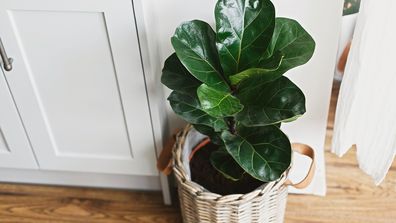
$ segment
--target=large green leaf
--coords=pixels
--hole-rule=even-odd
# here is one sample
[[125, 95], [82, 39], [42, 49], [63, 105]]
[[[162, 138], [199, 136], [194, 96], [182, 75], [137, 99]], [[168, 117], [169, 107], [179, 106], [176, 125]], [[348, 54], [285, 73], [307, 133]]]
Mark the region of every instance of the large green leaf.
[[275, 71], [279, 68], [281, 64], [283, 59], [283, 56], [279, 51], [269, 58], [263, 61], [261, 67], [257, 68], [251, 68], [243, 71], [237, 74], [230, 76], [230, 78], [231, 84], [235, 85], [239, 83], [241, 81], [249, 77], [256, 75], [267, 75], [265, 76], [271, 79], [275, 79], [279, 77], [279, 76], [276, 72], [272, 72], [270, 71]]
[[291, 81], [285, 77], [281, 77], [273, 81], [268, 81], [263, 78], [264, 76], [257, 76], [242, 81], [240, 85], [238, 97], [245, 108], [235, 117], [245, 126], [257, 126], [270, 125], [281, 122], [286, 122], [297, 118], [305, 113], [305, 98], [303, 92]]
[[243, 109], [243, 107], [238, 98], [235, 97], [229, 92], [220, 91], [215, 88], [209, 86], [205, 84], [198, 87], [197, 92], [198, 96], [202, 109], [210, 115], [219, 118], [226, 117], [234, 115]]
[[238, 129], [238, 134], [235, 135], [227, 131], [224, 131], [221, 136], [225, 144], [227, 150], [239, 165], [249, 174], [256, 179], [266, 182], [277, 180], [285, 170], [289, 167], [291, 160], [291, 146], [287, 137], [280, 129], [275, 126], [247, 127], [240, 126]]
[[171, 40], [173, 46], [179, 59], [182, 63], [190, 72], [194, 77], [210, 86], [223, 90], [227, 90], [228, 86], [223, 76], [215, 41], [215, 34], [210, 25], [205, 22], [198, 20], [192, 20], [194, 21], [185, 22], [177, 28]]
[[314, 53], [315, 47], [315, 43], [313, 39], [305, 29], [295, 20], [284, 18], [275, 18], [275, 28], [271, 42], [267, 49], [265, 56], [262, 58], [257, 66], [243, 71], [230, 77], [231, 83], [236, 84], [248, 77], [256, 75], [265, 75], [274, 79], [275, 79], [281, 76], [286, 72], [291, 69], [304, 64], [308, 62]]
[[222, 147], [217, 150], [211, 153], [210, 160], [211, 163], [213, 167], [221, 173], [228, 179], [235, 181], [240, 180], [245, 172], [238, 164], [234, 159], [227, 151], [224, 147]]
[[272, 37], [275, 21], [275, 10], [273, 4], [268, 0], [219, 0], [216, 5], [215, 10], [217, 37], [217, 45], [223, 69], [226, 76], [230, 76], [248, 68], [253, 67], [258, 63], [259, 59], [263, 57]]
[[174, 53], [165, 60], [164, 66], [162, 71], [161, 82], [169, 88], [177, 91], [190, 93], [188, 92], [193, 92], [203, 83], [199, 81], [193, 76], [190, 73], [183, 65], [180, 61], [175, 53]]
[[194, 92], [189, 94], [176, 91], [173, 91], [168, 98], [171, 106], [174, 112], [181, 117], [186, 121], [190, 123], [195, 124], [205, 125], [211, 127], [216, 131], [220, 131], [227, 128], [227, 124], [225, 123], [224, 119], [220, 119], [213, 117], [209, 115], [201, 109], [199, 100]]
[[[272, 39], [270, 44], [267, 50], [267, 58], [277, 52], [281, 52], [284, 57], [280, 66], [275, 72], [279, 75], [283, 74], [287, 71], [293, 68], [304, 64], [308, 62], [312, 56], [314, 52], [315, 48], [315, 42], [306, 30], [296, 21], [292, 19], [284, 18], [276, 18], [275, 23], [275, 27]], [[259, 66], [261, 66], [265, 63], [266, 59], [264, 59], [260, 62]]]
[[199, 132], [209, 137], [210, 137], [211, 142], [217, 145], [222, 145], [224, 144], [220, 137], [221, 133], [220, 132], [216, 132], [215, 129], [206, 125], [194, 124], [194, 128]]

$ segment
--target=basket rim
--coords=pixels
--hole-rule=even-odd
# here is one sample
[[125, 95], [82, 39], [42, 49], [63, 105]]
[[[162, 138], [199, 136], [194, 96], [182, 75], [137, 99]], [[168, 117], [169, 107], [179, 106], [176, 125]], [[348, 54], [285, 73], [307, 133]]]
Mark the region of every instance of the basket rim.
[[185, 140], [188, 134], [193, 127], [191, 124], [187, 124], [185, 128], [177, 133], [176, 137], [176, 141], [173, 147], [172, 152], [172, 166], [174, 174], [179, 185], [188, 190], [188, 192], [193, 194], [199, 198], [197, 199], [210, 200], [217, 202], [228, 202], [226, 203], [234, 202], [238, 203], [253, 199], [258, 196], [262, 196], [273, 189], [275, 189], [283, 186], [287, 178], [289, 167], [282, 175], [278, 180], [265, 183], [261, 186], [248, 193], [244, 194], [236, 194], [222, 195], [212, 192], [211, 192], [202, 186], [188, 178], [187, 170], [185, 168], [183, 164], [182, 153]]

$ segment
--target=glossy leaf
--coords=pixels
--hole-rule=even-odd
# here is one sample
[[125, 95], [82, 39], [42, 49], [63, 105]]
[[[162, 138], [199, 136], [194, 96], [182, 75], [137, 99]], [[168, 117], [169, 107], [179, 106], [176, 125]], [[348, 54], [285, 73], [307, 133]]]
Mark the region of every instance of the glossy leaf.
[[210, 25], [205, 22], [197, 20], [192, 20], [194, 21], [185, 22], [177, 28], [171, 40], [173, 46], [179, 59], [182, 63], [193, 76], [202, 82], [210, 86], [223, 90], [228, 90], [228, 86], [222, 75], [222, 70], [215, 44], [215, 34]]
[[223, 141], [222, 141], [220, 136], [220, 132], [216, 132], [213, 128], [206, 125], [194, 124], [194, 128], [199, 132], [207, 136], [211, 139], [211, 142], [217, 145], [223, 145]]
[[195, 124], [205, 125], [211, 127], [216, 131], [220, 131], [228, 128], [224, 120], [213, 117], [209, 115], [201, 109], [199, 101], [195, 93], [186, 94], [181, 92], [173, 91], [168, 98], [171, 106], [174, 112], [186, 121], [190, 123]]
[[191, 74], [183, 65], [180, 61], [175, 53], [168, 57], [164, 64], [163, 70], [162, 71], [161, 82], [169, 88], [178, 91], [187, 93], [196, 91], [196, 89], [200, 86], [202, 82], [201, 82], [195, 78]]
[[272, 72], [270, 71], [275, 71], [279, 68], [281, 64], [283, 59], [283, 55], [279, 52], [278, 52], [271, 57], [263, 61], [261, 67], [257, 68], [251, 68], [243, 71], [237, 74], [230, 76], [230, 78], [231, 84], [235, 85], [239, 83], [241, 81], [249, 77], [256, 75], [267, 75], [267, 77], [271, 79], [275, 79], [279, 77], [279, 76], [276, 72]]
[[[314, 52], [315, 48], [315, 42], [308, 32], [296, 21], [292, 19], [284, 18], [276, 18], [275, 23], [275, 27], [272, 39], [270, 44], [267, 50], [267, 57], [269, 57], [275, 53], [280, 52], [284, 56], [281, 64], [279, 68], [275, 71], [279, 76], [283, 74], [287, 71], [293, 68], [304, 64], [308, 62], [312, 56]], [[264, 63], [265, 59], [263, 59], [259, 66], [260, 66]]]
[[238, 130], [238, 134], [235, 135], [227, 131], [224, 131], [221, 136], [229, 153], [244, 170], [253, 177], [259, 180], [266, 182], [277, 180], [285, 170], [289, 167], [291, 160], [291, 146], [287, 137], [280, 129], [275, 126], [249, 127], [245, 127], [241, 126]]
[[210, 161], [213, 167], [221, 173], [222, 173], [225, 178], [235, 181], [240, 180], [245, 172], [238, 164], [234, 159], [227, 151], [225, 148], [221, 148], [216, 151], [212, 152], [210, 156]]
[[210, 115], [214, 117], [220, 118], [234, 115], [243, 109], [243, 107], [238, 98], [235, 97], [229, 92], [220, 91], [215, 88], [209, 86], [203, 83], [197, 90], [198, 97], [201, 104], [202, 109]]
[[219, 0], [216, 5], [215, 10], [217, 37], [217, 46], [224, 72], [228, 76], [238, 73], [241, 71], [255, 66], [264, 55], [269, 44], [273, 33], [275, 22], [275, 10], [273, 4], [268, 0]]
[[238, 97], [245, 108], [235, 117], [244, 125], [247, 126], [257, 126], [270, 125], [281, 122], [286, 122], [297, 118], [306, 112], [305, 105], [305, 97], [303, 93], [295, 84], [285, 77], [281, 77], [273, 81], [268, 81], [262, 78], [254, 77], [241, 82]]

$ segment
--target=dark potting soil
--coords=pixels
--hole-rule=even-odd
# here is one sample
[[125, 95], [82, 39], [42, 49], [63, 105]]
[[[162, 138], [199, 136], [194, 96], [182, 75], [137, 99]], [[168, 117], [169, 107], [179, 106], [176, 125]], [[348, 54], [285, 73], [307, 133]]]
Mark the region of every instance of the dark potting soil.
[[195, 153], [190, 163], [191, 173], [193, 181], [199, 184], [204, 187], [211, 192], [216, 193], [223, 195], [234, 194], [243, 194], [248, 193], [254, 190], [264, 183], [253, 178], [249, 175], [245, 173], [241, 180], [237, 181], [233, 181], [226, 178], [211, 165], [210, 160], [210, 154], [218, 148], [216, 144], [209, 143]]

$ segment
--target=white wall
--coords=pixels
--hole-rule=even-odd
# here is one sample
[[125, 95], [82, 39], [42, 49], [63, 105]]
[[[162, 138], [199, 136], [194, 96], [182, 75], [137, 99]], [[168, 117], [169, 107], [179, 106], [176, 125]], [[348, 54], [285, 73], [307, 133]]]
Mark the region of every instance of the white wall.
[[[295, 122], [284, 125], [284, 129], [293, 142], [302, 142], [311, 145], [316, 149], [318, 161], [318, 170], [313, 183], [305, 192], [313, 193], [323, 195], [325, 192], [325, 178], [323, 152], [326, 129], [328, 109], [335, 63], [343, 3], [343, 0], [300, 0], [296, 1], [286, 0], [273, 0], [277, 10], [277, 17], [281, 16], [293, 18], [297, 20], [305, 27], [315, 40], [317, 45], [315, 53], [311, 60], [307, 65], [291, 70], [287, 74], [297, 85], [301, 87], [307, 98], [307, 113], [301, 118]], [[215, 0], [145, 0], [144, 4], [146, 12], [146, 18], [150, 20], [149, 33], [157, 38], [151, 44], [158, 46], [158, 54], [156, 58], [157, 62], [162, 64], [167, 57], [173, 50], [171, 46], [170, 39], [176, 27], [183, 21], [195, 19], [201, 19], [206, 21], [210, 24], [214, 24], [214, 11]], [[170, 110], [168, 105], [167, 109], [169, 124], [171, 131], [184, 125]], [[297, 158], [296, 165], [298, 170], [293, 173], [293, 177], [302, 177], [304, 173], [306, 164], [305, 160]], [[169, 90], [165, 88], [165, 95], [169, 95]], [[157, 71], [159, 76], [161, 71]]]

